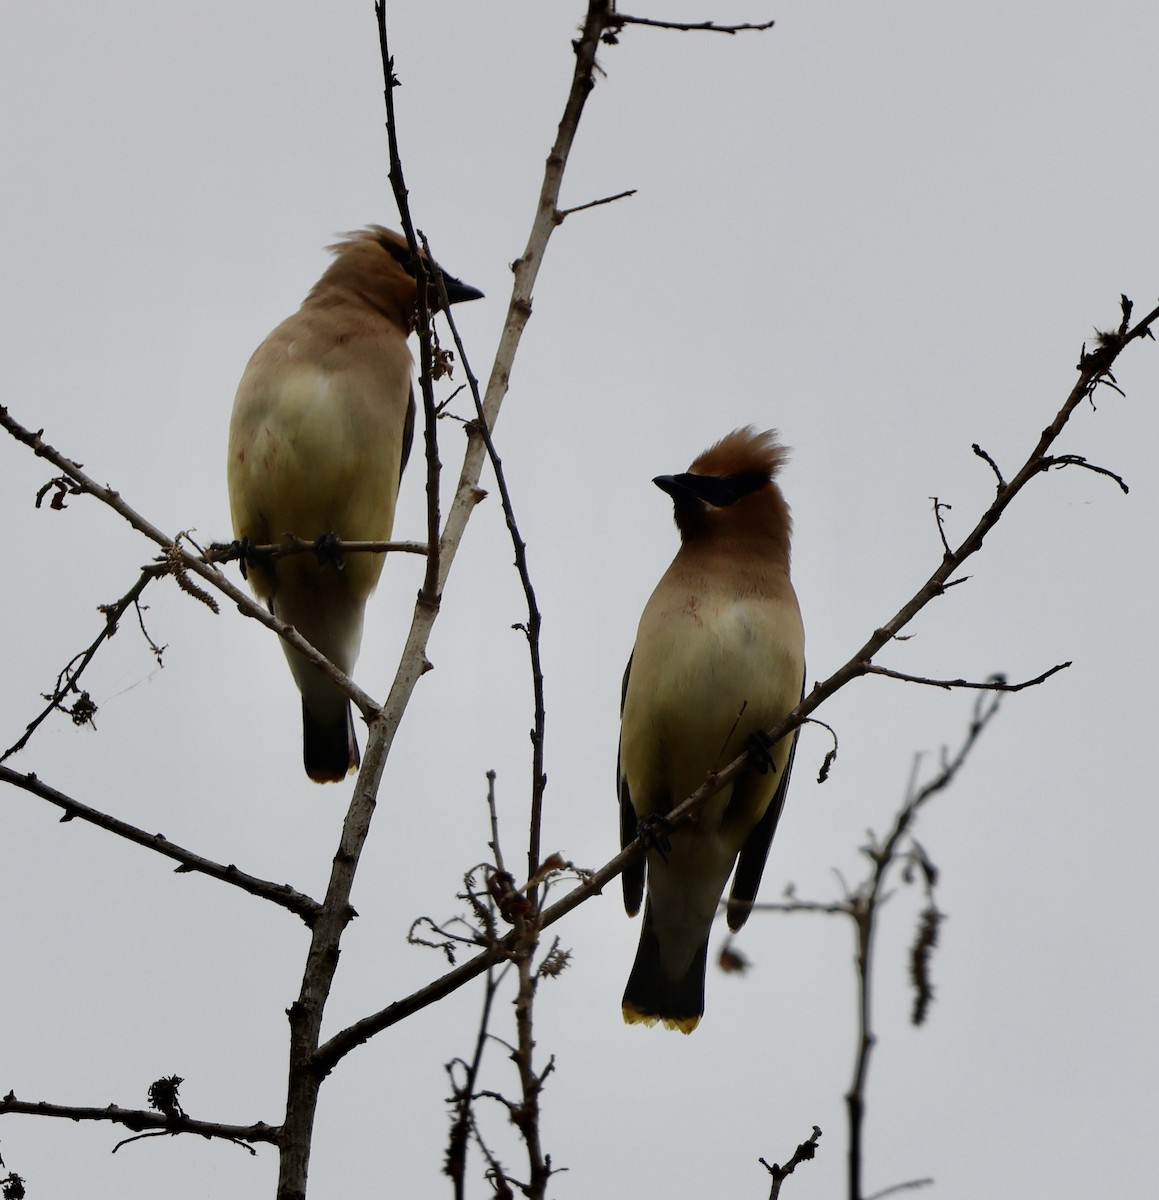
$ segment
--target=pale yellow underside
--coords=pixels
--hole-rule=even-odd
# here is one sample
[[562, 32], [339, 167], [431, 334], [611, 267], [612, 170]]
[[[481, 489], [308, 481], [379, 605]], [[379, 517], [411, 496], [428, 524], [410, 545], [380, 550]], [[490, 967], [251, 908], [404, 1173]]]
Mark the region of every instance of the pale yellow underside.
[[[623, 711], [621, 737], [621, 768], [638, 818], [669, 810], [704, 783], [708, 772], [722, 768], [743, 751], [752, 732], [773, 727], [799, 702], [803, 677], [803, 632], [797, 603], [787, 582], [779, 595], [724, 595], [705, 586], [690, 591], [671, 570], [652, 596], [641, 619]], [[786, 738], [774, 748], [775, 769], [757, 778], [744, 804], [729, 808], [734, 789], [728, 785], [705, 803], [695, 824], [676, 830], [664, 855], [652, 850], [648, 857], [648, 892], [665, 974], [680, 979], [703, 941], [742, 844], [765, 812], [788, 760], [791, 743]]]

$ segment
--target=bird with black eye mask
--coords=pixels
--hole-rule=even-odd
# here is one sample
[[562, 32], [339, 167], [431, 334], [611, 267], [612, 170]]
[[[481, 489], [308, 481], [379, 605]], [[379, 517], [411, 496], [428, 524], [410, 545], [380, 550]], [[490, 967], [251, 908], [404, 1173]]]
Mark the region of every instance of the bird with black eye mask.
[[[799, 704], [804, 688], [804, 632], [790, 573], [790, 516], [775, 478], [787, 455], [773, 431], [737, 429], [698, 457], [684, 474], [657, 477], [654, 482], [672, 498], [682, 546], [644, 608], [623, 684], [618, 772], [622, 845], [634, 841], [641, 823], [663, 816], [761, 737]], [[639, 947], [622, 1001], [624, 1020], [692, 1032], [702, 1018], [709, 930], [730, 874], [734, 871], [727, 920], [734, 932], [744, 924], [756, 894], [788, 787], [796, 741], [795, 732], [757, 755], [735, 779], [706, 801], [693, 820], [652, 843], [645, 858], [626, 868], [622, 879], [625, 909], [634, 916], [647, 894]]]

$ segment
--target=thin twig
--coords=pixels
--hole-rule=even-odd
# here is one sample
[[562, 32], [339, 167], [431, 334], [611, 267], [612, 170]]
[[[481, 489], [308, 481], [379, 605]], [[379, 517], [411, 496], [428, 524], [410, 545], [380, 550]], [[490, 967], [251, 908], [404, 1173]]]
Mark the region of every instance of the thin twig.
[[1062, 468], [1069, 466], [1076, 466], [1111, 479], [1116, 482], [1124, 494], [1129, 494], [1129, 487], [1121, 476], [1110, 470], [1091, 463], [1083, 456], [1075, 454], [1067, 454], [1058, 456], [1052, 456], [1047, 459], [1043, 469]]
[[10, 416], [8, 409], [0, 406], [0, 425], [18, 440], [29, 446], [38, 457], [46, 458], [66, 475], [78, 493], [91, 495], [114, 510], [135, 529], [163, 549], [162, 561], [153, 568], [160, 574], [171, 573], [173, 561], [178, 561], [183, 569], [194, 574], [228, 597], [242, 613], [269, 628], [312, 663], [345, 692], [369, 721], [380, 712], [378, 704], [314, 647], [291, 626], [273, 616], [267, 609], [229, 581], [224, 574], [185, 549], [177, 539], [170, 538], [124, 501], [118, 492], [98, 484], [76, 464], [43, 440], [42, 431], [32, 432]]
[[[476, 430], [482, 436], [489, 461], [496, 478], [506, 525], [513, 545], [516, 568], [524, 595], [528, 615], [526, 623], [514, 626], [525, 634], [528, 647], [533, 697], [532, 758], [532, 779], [528, 847], [528, 877], [533, 877], [540, 868], [542, 811], [546, 779], [544, 768], [545, 722], [545, 692], [541, 653], [542, 619], [530, 573], [526, 545], [519, 530], [502, 463], [488, 427], [477, 380], [470, 368], [462, 341], [449, 311], [444, 282], [440, 274], [436, 282], [447, 313], [447, 322], [463, 366], [476, 411]], [[532, 894], [531, 901], [537, 904], [537, 896]]]
[[1016, 683], [1008, 683], [1004, 678], [997, 676], [981, 681], [971, 681], [960, 678], [951, 680], [931, 678], [909, 674], [872, 664], [867, 667], [864, 673], [870, 675], [877, 675], [917, 684], [944, 689], [968, 689], [1012, 693], [1039, 685], [1057, 673], [1072, 666], [1072, 662], [1068, 661], [1052, 667], [1031, 679]]
[[807, 901], [793, 899], [777, 902], [753, 902], [749, 910], [754, 913], [767, 912], [778, 912], [787, 914], [816, 913], [831, 915], [851, 916], [851, 909], [849, 901], [829, 902]]
[[637, 189], [629, 189], [618, 193], [566, 209], [558, 210], [555, 215], [555, 224], [561, 224], [570, 215], [596, 207], [606, 205], [622, 199], [637, 195]]
[[[884, 889], [888, 873], [904, 857], [898, 853], [903, 838], [911, 832], [917, 814], [930, 799], [950, 786], [965, 763], [982, 732], [999, 711], [1001, 694], [977, 697], [967, 733], [954, 756], [945, 760], [939, 772], [920, 788], [917, 782], [920, 759], [916, 756], [904, 800], [883, 843], [865, 848], [871, 864], [868, 875], [855, 890], [843, 885], [843, 901], [820, 902], [792, 899], [782, 902], [753, 904], [754, 911], [835, 915], [852, 919], [856, 932], [858, 1037], [851, 1085], [845, 1097], [849, 1123], [848, 1200], [871, 1200], [862, 1194], [863, 1138], [866, 1087], [871, 1053], [876, 1041], [871, 1019], [873, 951], [880, 906], [888, 896]], [[916, 841], [905, 858], [920, 864], [926, 879], [927, 909], [922, 918], [929, 924], [928, 915], [933, 907], [932, 890], [936, 870]], [[923, 1013], [933, 993], [928, 980], [928, 962], [922, 961], [914, 1018]], [[915, 1180], [886, 1191], [925, 1185], [930, 1180]], [[926, 955], [933, 944], [928, 940]]]
[[776, 23], [772, 20], [761, 23], [746, 23], [731, 25], [721, 25], [713, 21], [706, 21], [695, 23], [688, 23], [630, 16], [625, 14], [614, 14], [608, 25], [619, 27], [629, 24], [687, 32], [715, 32], [732, 35], [740, 32], [763, 31], [773, 28]]
[[21, 737], [0, 756], [0, 764], [24, 748], [40, 725], [55, 711], [66, 711], [75, 722], [80, 715], [76, 709], [71, 712], [62, 708], [64, 698], [71, 693], [77, 693], [83, 701], [88, 697], [77, 689], [77, 683], [103, 644], [117, 632], [120, 619], [130, 606], [135, 606], [147, 586], [160, 572], [158, 568], [146, 568], [126, 594], [112, 604], [101, 606], [100, 610], [105, 619], [104, 627], [86, 649], [72, 658], [58, 676], [56, 685], [52, 693], [46, 696], [47, 704], [27, 725]]
[[[137, 1134], [131, 1137], [123, 1139], [115, 1144], [110, 1152], [115, 1154], [124, 1146], [142, 1140], [166, 1136], [175, 1136], [180, 1130], [155, 1131]], [[253, 1145], [239, 1138], [222, 1137], [221, 1139], [248, 1151], [252, 1156], [256, 1157], [257, 1152]]]
[[913, 1190], [932, 1185], [936, 1181], [931, 1177], [925, 1177], [893, 1185], [865, 1197], [865, 1200], [882, 1200], [886, 1197], [902, 1191]]
[[1001, 472], [992, 456], [988, 453], [977, 443], [973, 443], [972, 448], [973, 452], [989, 464], [996, 477], [999, 492], [1006, 487], [1006, 483]]
[[876, 931], [876, 916], [883, 897], [887, 874], [896, 860], [901, 840], [910, 829], [920, 809], [933, 797], [949, 787], [963, 766], [982, 732], [999, 711], [1002, 701], [1001, 693], [978, 696], [967, 733], [956, 753], [930, 781], [915, 790], [912, 784], [884, 842], [868, 851], [872, 864], [870, 874], [850, 898], [849, 911], [857, 930], [858, 1010], [858, 1041], [851, 1084], [845, 1098], [849, 1123], [848, 1200], [863, 1200], [862, 1184], [863, 1162], [862, 1146], [866, 1101], [866, 1088], [871, 1052], [876, 1040], [871, 1019], [873, 948]]
[[518, 983], [514, 1007], [517, 1037], [515, 1049], [511, 1056], [517, 1070], [520, 1084], [520, 1103], [509, 1106], [511, 1119], [517, 1128], [526, 1148], [529, 1175], [526, 1184], [521, 1188], [528, 1200], [543, 1200], [552, 1171], [551, 1157], [543, 1152], [540, 1124], [540, 1101], [544, 1080], [553, 1068], [552, 1060], [541, 1076], [535, 1071], [534, 1006], [538, 980], [532, 965], [539, 942], [538, 908], [533, 899], [529, 904], [509, 906], [515, 936], [514, 953]]
[[[384, 99], [389, 160], [388, 174], [403, 230], [414, 263], [416, 286], [416, 326], [420, 344], [420, 386], [423, 402], [427, 513], [427, 543], [426, 570], [419, 600], [426, 605], [437, 607], [440, 596], [440, 491], [441, 463], [438, 452], [437, 435], [438, 411], [433, 392], [434, 368], [430, 298], [430, 272], [435, 260], [422, 256], [408, 201], [408, 194], [399, 150], [393, 91], [399, 84], [389, 50], [384, 0], [376, 0], [375, 9], [384, 80]], [[444, 292], [445, 309], [450, 307]]]
[[453, 1104], [455, 1115], [449, 1132], [443, 1172], [452, 1179], [456, 1200], [464, 1200], [466, 1193], [466, 1177], [467, 1155], [470, 1138], [473, 1134], [493, 1169], [495, 1164], [476, 1126], [473, 1110], [473, 1105], [485, 1047], [489, 1037], [489, 1028], [492, 1009], [499, 985], [506, 972], [497, 973], [493, 967], [488, 970], [484, 988], [484, 998], [472, 1057], [469, 1063], [457, 1060], [465, 1069], [462, 1083], [455, 1082], [454, 1061], [445, 1067], [454, 1092], [449, 1102]]
[[[253, 558], [272, 559], [308, 553], [317, 553], [317, 542], [287, 534], [282, 542], [265, 545], [249, 545], [236, 541], [229, 543], [213, 543], [202, 553], [202, 560], [207, 563], [224, 563], [243, 560], [248, 556]], [[336, 539], [328, 543], [327, 549], [339, 555], [350, 553], [373, 553], [378, 554], [405, 553], [415, 555], [427, 555], [427, 543], [411, 541], [345, 541]]]
[[818, 1142], [822, 1134], [821, 1128], [815, 1125], [808, 1139], [798, 1145], [789, 1161], [782, 1166], [775, 1163], [770, 1165], [763, 1157], [758, 1160], [766, 1169], [771, 1177], [769, 1200], [778, 1200], [783, 1182], [801, 1163], [812, 1160], [815, 1156]]
[[197, 872], [231, 885], [296, 913], [308, 926], [312, 923], [320, 907], [318, 902], [286, 885], [278, 884], [244, 873], [232, 864], [221, 864], [172, 843], [161, 834], [152, 834], [101, 811], [83, 804], [41, 781], [35, 774], [21, 774], [0, 765], [0, 782], [11, 784], [59, 807], [65, 813], [61, 821], [80, 819], [178, 862], [177, 873]]
[[949, 511], [952, 507], [949, 503], [942, 502], [937, 496], [929, 497], [933, 503], [934, 513], [940, 538], [946, 555], [950, 555], [952, 551], [947, 538], [944, 524], [943, 511]]

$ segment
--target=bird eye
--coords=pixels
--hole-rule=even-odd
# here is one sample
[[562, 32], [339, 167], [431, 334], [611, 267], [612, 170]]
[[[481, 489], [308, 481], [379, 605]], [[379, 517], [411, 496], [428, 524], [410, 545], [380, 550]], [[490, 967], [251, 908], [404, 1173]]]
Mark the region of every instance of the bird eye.
[[767, 476], [759, 471], [752, 471], [726, 477], [723, 481], [728, 487], [733, 498], [726, 503], [732, 503], [758, 490], [768, 482]]
[[391, 255], [413, 279], [416, 275], [416, 266], [414, 258], [406, 244], [401, 245], [389, 239], [380, 238], [377, 243]]
[[690, 473], [678, 478], [686, 482], [687, 489], [704, 502], [717, 508], [728, 507], [760, 488], [767, 482], [767, 477], [760, 472], [745, 472], [727, 476], [700, 476]]

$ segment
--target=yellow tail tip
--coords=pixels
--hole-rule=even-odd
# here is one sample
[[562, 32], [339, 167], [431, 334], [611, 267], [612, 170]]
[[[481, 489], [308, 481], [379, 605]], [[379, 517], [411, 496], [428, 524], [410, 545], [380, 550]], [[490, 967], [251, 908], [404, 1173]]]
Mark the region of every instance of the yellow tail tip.
[[677, 1030], [686, 1035], [691, 1034], [698, 1025], [701, 1019], [699, 1015], [691, 1017], [678, 1018], [664, 1017], [659, 1014], [645, 1012], [630, 1004], [623, 1004], [622, 1009], [623, 1019], [626, 1024], [642, 1024], [651, 1027], [662, 1021], [664, 1027], [671, 1030]]

